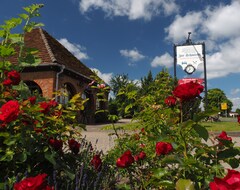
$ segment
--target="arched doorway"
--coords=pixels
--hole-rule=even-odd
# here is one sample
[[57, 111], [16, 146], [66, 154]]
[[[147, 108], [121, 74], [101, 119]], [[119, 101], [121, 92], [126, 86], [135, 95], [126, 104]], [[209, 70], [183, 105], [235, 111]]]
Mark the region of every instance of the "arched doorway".
[[40, 86], [35, 82], [33, 81], [27, 80], [23, 82], [28, 86], [28, 87], [30, 91], [30, 92], [33, 96], [34, 94], [37, 95], [35, 94], [42, 95], [42, 90]]

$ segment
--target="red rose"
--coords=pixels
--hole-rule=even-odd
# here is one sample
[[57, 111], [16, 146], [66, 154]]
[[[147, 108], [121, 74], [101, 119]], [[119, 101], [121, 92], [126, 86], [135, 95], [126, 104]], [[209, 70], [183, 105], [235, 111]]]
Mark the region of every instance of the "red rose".
[[20, 80], [20, 75], [17, 71], [13, 70], [13, 71], [8, 72], [7, 76], [9, 80], [10, 79], [11, 80], [13, 85], [18, 85], [19, 84], [21, 79]]
[[223, 140], [233, 141], [232, 140], [232, 138], [228, 136], [226, 132], [224, 131], [222, 131], [221, 134], [218, 135], [218, 139]]
[[39, 111], [45, 114], [49, 113], [50, 109], [50, 104], [46, 102], [39, 102], [39, 103], [41, 110]]
[[166, 142], [157, 142], [156, 145], [156, 153], [158, 156], [163, 155], [165, 155], [169, 153], [173, 150], [173, 148], [171, 144]]
[[177, 101], [177, 100], [174, 96], [170, 96], [165, 99], [165, 104], [169, 106], [170, 107], [175, 106]]
[[174, 89], [173, 94], [174, 96], [178, 98], [182, 101], [186, 101], [194, 98], [199, 96], [203, 91], [204, 87], [201, 85], [195, 82], [190, 82], [188, 83], [187, 83], [179, 85]]
[[211, 183], [209, 185], [211, 190], [229, 190], [240, 190], [240, 173], [237, 171], [228, 169], [228, 173], [227, 174], [223, 179], [215, 177], [213, 182], [209, 182]]
[[134, 157], [132, 155], [130, 150], [128, 150], [119, 158], [118, 158], [116, 163], [117, 167], [124, 168], [125, 168], [131, 165], [134, 161]]
[[230, 185], [226, 182], [219, 178], [216, 178], [215, 176], [214, 181], [215, 182], [210, 182], [209, 186], [211, 190], [234, 190], [232, 189], [231, 189]]
[[12, 85], [12, 81], [9, 79], [5, 79], [3, 82], [4, 87], [5, 86], [9, 86]]
[[40, 174], [34, 177], [30, 177], [26, 178], [23, 180], [19, 182], [14, 184], [14, 190], [54, 190], [54, 188], [47, 185], [47, 179], [46, 181], [47, 174]]
[[62, 150], [63, 144], [62, 140], [59, 140], [51, 138], [49, 139], [49, 143], [54, 149], [56, 151]]
[[18, 101], [12, 100], [9, 101], [3, 105], [0, 109], [0, 120], [5, 123], [8, 123], [12, 121], [16, 120], [19, 114], [19, 105]]
[[145, 159], [146, 155], [147, 154], [143, 151], [142, 150], [139, 154], [134, 156], [134, 160], [137, 161]]
[[79, 143], [73, 139], [72, 139], [68, 141], [69, 147], [71, 151], [75, 154], [78, 154], [80, 147], [80, 143]]
[[29, 100], [31, 104], [35, 104], [36, 102], [36, 96], [31, 96], [33, 97], [29, 97], [28, 100]]
[[54, 100], [50, 100], [49, 103], [50, 107], [56, 107], [58, 104], [59, 103]]
[[100, 157], [100, 155], [95, 155], [91, 161], [91, 166], [92, 164], [94, 168], [98, 171], [100, 170], [102, 165], [102, 161]]

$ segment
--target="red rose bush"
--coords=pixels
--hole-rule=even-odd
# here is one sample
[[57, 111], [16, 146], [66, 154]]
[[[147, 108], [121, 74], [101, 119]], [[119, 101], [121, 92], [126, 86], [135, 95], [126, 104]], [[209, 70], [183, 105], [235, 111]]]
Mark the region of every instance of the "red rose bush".
[[26, 178], [23, 180], [19, 182], [14, 184], [14, 190], [54, 190], [54, 188], [48, 185], [47, 184], [47, 178], [46, 180], [47, 174], [40, 174], [34, 177], [30, 177]]

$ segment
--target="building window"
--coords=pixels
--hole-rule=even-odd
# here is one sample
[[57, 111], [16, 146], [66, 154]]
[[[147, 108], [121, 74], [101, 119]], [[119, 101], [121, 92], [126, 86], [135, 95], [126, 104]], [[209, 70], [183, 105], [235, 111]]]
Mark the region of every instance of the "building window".
[[68, 83], [65, 83], [63, 86], [62, 90], [61, 88], [61, 93], [60, 100], [59, 100], [61, 104], [67, 104], [72, 97], [76, 94], [76, 91], [72, 84]]

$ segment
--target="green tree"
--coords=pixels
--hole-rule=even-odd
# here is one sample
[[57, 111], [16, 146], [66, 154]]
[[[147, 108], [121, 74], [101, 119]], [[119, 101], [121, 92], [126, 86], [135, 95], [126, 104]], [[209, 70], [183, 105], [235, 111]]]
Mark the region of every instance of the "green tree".
[[140, 85], [141, 83], [141, 88], [140, 92], [141, 94], [145, 94], [148, 93], [148, 92], [151, 88], [152, 84], [154, 80], [153, 75], [152, 77], [152, 73], [153, 72], [149, 71], [147, 76], [146, 76], [142, 78], [141, 77], [141, 81]]
[[111, 78], [110, 82], [111, 90], [113, 91], [114, 95], [118, 95], [117, 94], [121, 88], [123, 88], [127, 86], [127, 84], [131, 83], [130, 82], [129, 78], [127, 74], [122, 74], [120, 75], [121, 74], [117, 75]]
[[[227, 103], [228, 107], [227, 110], [228, 114], [232, 109], [233, 103], [230, 101], [222, 90], [218, 88], [216, 88], [208, 90], [207, 103], [208, 101], [208, 109], [216, 109], [216, 108], [220, 110], [221, 110], [221, 103]], [[204, 98], [203, 102], [205, 102], [205, 98]], [[206, 107], [205, 103], [204, 104], [205, 109]]]
[[238, 107], [235, 112], [237, 112], [240, 116], [240, 109]]

